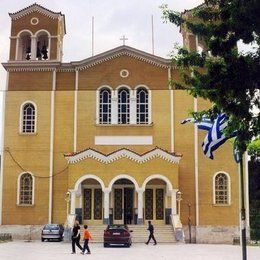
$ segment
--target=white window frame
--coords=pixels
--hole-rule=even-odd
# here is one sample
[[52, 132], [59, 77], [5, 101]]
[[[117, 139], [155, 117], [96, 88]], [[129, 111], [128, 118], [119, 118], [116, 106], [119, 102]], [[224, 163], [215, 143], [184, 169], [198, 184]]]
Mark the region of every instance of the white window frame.
[[[231, 205], [231, 180], [230, 176], [227, 172], [223, 171], [219, 171], [215, 173], [213, 177], [213, 184], [212, 182], [213, 186], [213, 205], [216, 206], [227, 206]], [[227, 204], [221, 203], [223, 204], [218, 203], [218, 204], [216, 203], [215, 182], [216, 176], [219, 174], [225, 174], [227, 176], [228, 186], [227, 184], [228, 192], [228, 199]]]
[[[95, 121], [97, 125], [102, 125], [106, 126], [113, 125], [134, 125], [147, 126], [152, 124], [152, 93], [151, 91], [146, 85], [142, 84], [138, 85], [133, 89], [132, 89], [127, 85], [123, 84], [118, 86], [117, 87], [114, 91], [109, 85], [103, 85], [98, 88], [96, 92], [96, 119]], [[107, 124], [100, 123], [99, 113], [100, 113], [99, 109], [100, 103], [100, 91], [105, 88], [106, 88], [110, 89], [111, 93], [111, 123]], [[137, 124], [137, 91], [139, 88], [143, 88], [147, 90], [148, 92], [148, 123], [141, 124]], [[130, 108], [129, 113], [129, 122], [125, 124], [119, 124], [119, 118], [118, 114], [119, 102], [118, 94], [121, 88], [125, 88], [129, 90], [129, 104]]]
[[[35, 179], [34, 175], [30, 172], [23, 172], [19, 174], [17, 181], [17, 205], [22, 206], [32, 206], [34, 205], [35, 193]], [[32, 204], [20, 204], [20, 184], [21, 178], [23, 174], [30, 174], [32, 177]]]
[[[130, 100], [131, 90], [128, 89], [130, 88], [122, 87], [118, 89], [118, 124], [130, 124], [130, 103], [131, 103]], [[120, 103], [120, 99], [119, 96], [121, 91], [126, 91], [127, 93], [128, 98], [127, 101], [129, 102], [124, 103]], [[126, 121], [125, 123], [119, 122], [120, 120], [120, 106], [125, 106], [127, 107], [126, 112], [122, 112], [121, 110], [121, 115], [125, 115], [126, 117]], [[129, 111], [127, 111], [128, 109]]]
[[[37, 133], [37, 119], [38, 111], [36, 103], [30, 100], [26, 100], [28, 101], [23, 102], [20, 107], [20, 121], [19, 130], [20, 134], [25, 135], [33, 135]], [[23, 132], [23, 110], [25, 105], [27, 105], [28, 104], [32, 104], [34, 106], [35, 110], [35, 117], [34, 128], [34, 132]]]
[[[112, 118], [112, 92], [110, 88], [106, 88], [104, 87], [99, 90], [99, 97], [98, 102], [99, 100], [98, 113], [99, 111], [98, 115], [99, 123], [100, 124], [104, 125], [111, 124]], [[104, 113], [100, 107], [101, 103], [100, 104], [101, 96], [101, 92], [104, 91], [110, 91], [110, 102], [106, 103], [103, 102], [102, 104], [107, 104], [109, 106], [110, 103], [110, 113], [109, 111], [107, 112], [108, 116], [108, 118], [109, 118], [107, 122], [101, 122], [101, 118], [100, 115]]]
[[[149, 91], [146, 87], [140, 86], [137, 88], [136, 89], [136, 123], [142, 125], [150, 124], [149, 123], [149, 117], [150, 119], [149, 112], [150, 112], [149, 109]], [[148, 108], [147, 115], [145, 111], [144, 115], [145, 113], [145, 119], [147, 116], [147, 122], [141, 122], [139, 121], [138, 123], [138, 112], [137, 110], [138, 108], [139, 107], [137, 106], [141, 104], [146, 105], [147, 105], [147, 110]], [[140, 104], [138, 102], [138, 92], [141, 88], [141, 91], [146, 90], [147, 96], [147, 103], [141, 103], [140, 101]], [[141, 114], [140, 112], [139, 110], [139, 114]], [[139, 119], [140, 121], [140, 118]]]
[[109, 124], [101, 124], [104, 125], [110, 125], [112, 122], [112, 103], [113, 93], [113, 89], [108, 85], [103, 85], [99, 87], [96, 92], [96, 121], [95, 119], [96, 123], [96, 124], [100, 124], [100, 120], [99, 116], [100, 110], [99, 111], [100, 101], [100, 93], [102, 89], [106, 88], [110, 90], [111, 94], [111, 123]]

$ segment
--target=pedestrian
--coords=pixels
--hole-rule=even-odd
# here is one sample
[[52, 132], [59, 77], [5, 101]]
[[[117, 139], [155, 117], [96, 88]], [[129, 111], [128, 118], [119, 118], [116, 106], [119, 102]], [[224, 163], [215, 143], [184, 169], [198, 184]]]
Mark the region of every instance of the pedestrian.
[[86, 225], [84, 225], [84, 230], [83, 234], [84, 244], [83, 249], [81, 253], [84, 255], [84, 254], [87, 249], [87, 253], [85, 254], [91, 254], [88, 244], [89, 240], [93, 238], [92, 237], [89, 231], [88, 230], [88, 226]]
[[72, 253], [70, 254], [74, 254], [76, 253], [75, 246], [76, 244], [77, 246], [80, 250], [84, 250], [83, 249], [79, 242], [80, 240], [80, 229], [79, 222], [77, 221], [75, 221], [74, 226], [72, 232]]
[[154, 242], [154, 246], [155, 244], [156, 246], [157, 242], [154, 236], [154, 228], [152, 224], [151, 225], [151, 221], [148, 221], [148, 226], [147, 230], [150, 232], [148, 240], [146, 243], [147, 246], [152, 238]]

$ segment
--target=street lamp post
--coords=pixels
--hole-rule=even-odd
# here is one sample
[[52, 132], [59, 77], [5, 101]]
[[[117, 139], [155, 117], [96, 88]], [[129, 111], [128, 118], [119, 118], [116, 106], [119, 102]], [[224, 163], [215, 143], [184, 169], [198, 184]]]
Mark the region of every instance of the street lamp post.
[[182, 197], [182, 193], [179, 191], [177, 191], [176, 194], [176, 199], [178, 202], [178, 214], [180, 217], [180, 209]]
[[68, 191], [65, 196], [66, 206], [66, 219], [64, 231], [64, 242], [70, 242], [71, 240], [71, 230], [69, 226], [68, 220], [69, 210], [69, 204], [71, 199], [70, 196], [71, 195], [69, 191]]

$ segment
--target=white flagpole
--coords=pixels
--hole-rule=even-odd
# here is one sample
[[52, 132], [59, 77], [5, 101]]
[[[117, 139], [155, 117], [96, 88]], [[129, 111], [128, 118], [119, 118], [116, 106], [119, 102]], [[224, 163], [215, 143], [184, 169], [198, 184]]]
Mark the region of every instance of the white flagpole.
[[154, 28], [153, 19], [153, 15], [151, 15], [151, 19], [152, 33], [152, 53], [154, 56]]
[[92, 16], [92, 56], [94, 56], [94, 16]]

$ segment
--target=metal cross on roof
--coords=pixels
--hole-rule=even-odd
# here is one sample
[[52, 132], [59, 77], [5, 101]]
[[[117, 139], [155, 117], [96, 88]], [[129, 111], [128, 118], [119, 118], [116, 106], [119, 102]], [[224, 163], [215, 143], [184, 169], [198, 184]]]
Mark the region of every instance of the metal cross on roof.
[[123, 45], [125, 45], [125, 41], [129, 39], [125, 37], [125, 36], [124, 34], [122, 38], [119, 39], [123, 41]]

